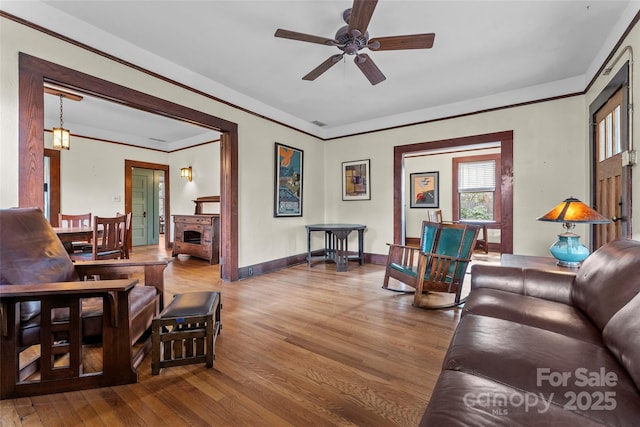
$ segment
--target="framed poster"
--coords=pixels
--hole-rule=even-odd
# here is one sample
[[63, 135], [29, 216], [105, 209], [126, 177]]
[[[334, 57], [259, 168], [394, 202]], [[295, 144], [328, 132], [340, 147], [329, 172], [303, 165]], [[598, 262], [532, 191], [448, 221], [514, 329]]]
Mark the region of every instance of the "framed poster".
[[410, 203], [411, 208], [439, 208], [439, 172], [424, 172], [422, 173], [414, 173], [410, 174], [410, 194], [411, 198]]
[[370, 159], [365, 160], [351, 161], [342, 163], [342, 200], [370, 200]]
[[302, 216], [303, 174], [303, 150], [298, 149], [275, 142], [275, 166], [274, 217], [281, 217]]

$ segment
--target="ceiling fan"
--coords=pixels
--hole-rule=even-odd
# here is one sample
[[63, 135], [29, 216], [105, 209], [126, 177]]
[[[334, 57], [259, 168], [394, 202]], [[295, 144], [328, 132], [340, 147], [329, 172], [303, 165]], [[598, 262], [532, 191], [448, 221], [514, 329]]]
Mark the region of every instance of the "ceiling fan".
[[327, 38], [281, 29], [277, 29], [274, 35], [277, 37], [338, 47], [343, 53], [333, 55], [326, 60], [301, 79], [313, 81], [342, 59], [345, 54], [354, 56], [354, 62], [373, 86], [385, 80], [385, 76], [366, 53], [359, 53], [362, 49], [367, 48], [373, 51], [386, 50], [425, 49], [433, 47], [435, 33], [382, 37], [370, 39], [367, 29], [378, 0], [354, 0], [353, 6], [343, 12], [343, 20], [348, 24], [337, 31], [334, 39]]

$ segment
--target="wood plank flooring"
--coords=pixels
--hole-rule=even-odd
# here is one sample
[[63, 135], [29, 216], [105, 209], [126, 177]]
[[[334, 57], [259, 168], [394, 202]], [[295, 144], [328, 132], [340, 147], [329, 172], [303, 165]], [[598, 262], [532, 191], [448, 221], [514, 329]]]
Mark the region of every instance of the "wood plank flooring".
[[[166, 270], [166, 300], [176, 293], [200, 290], [220, 290], [222, 294], [222, 332], [216, 343], [216, 361], [213, 369], [206, 369], [203, 364], [163, 369], [158, 377], [151, 374], [149, 354], [139, 367], [140, 379], [138, 384], [0, 401], [1, 426], [52, 426], [309, 426], [313, 425], [366, 426], [416, 426], [427, 404], [453, 331], [459, 319], [460, 309], [428, 311], [411, 307], [412, 296], [381, 290], [384, 266], [351, 264], [347, 273], [335, 273], [335, 265], [319, 263], [309, 269], [305, 264], [233, 283], [220, 282], [218, 266], [211, 266], [205, 261], [181, 255]], [[133, 260], [170, 255], [162, 249], [135, 247], [132, 253]]]

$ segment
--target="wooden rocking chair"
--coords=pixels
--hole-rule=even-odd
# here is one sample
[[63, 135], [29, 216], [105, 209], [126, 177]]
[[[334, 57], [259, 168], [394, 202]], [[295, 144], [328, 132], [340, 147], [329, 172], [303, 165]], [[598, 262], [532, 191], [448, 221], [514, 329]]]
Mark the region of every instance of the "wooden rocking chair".
[[[456, 306], [465, 302], [461, 298], [461, 292], [464, 279], [477, 238], [479, 229], [476, 225], [453, 223], [447, 223], [443, 224], [423, 221], [420, 248], [400, 245], [390, 245], [388, 260], [383, 284], [383, 288], [397, 291], [401, 290], [389, 288], [389, 278], [393, 278], [415, 289], [413, 305], [422, 308], [448, 308]], [[455, 294], [453, 302], [434, 306], [422, 305], [423, 293], [442, 292]]]

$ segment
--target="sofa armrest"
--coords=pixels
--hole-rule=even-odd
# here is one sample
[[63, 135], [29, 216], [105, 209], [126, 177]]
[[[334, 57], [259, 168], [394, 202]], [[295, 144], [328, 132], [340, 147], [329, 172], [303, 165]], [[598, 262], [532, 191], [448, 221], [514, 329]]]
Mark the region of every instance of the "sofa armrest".
[[572, 305], [571, 289], [575, 280], [575, 274], [526, 268], [484, 265], [473, 265], [471, 271], [471, 289], [488, 288], [540, 298]]
[[[136, 382], [138, 375], [132, 363], [128, 302], [129, 294], [139, 280], [136, 279], [104, 280], [85, 282], [64, 282], [0, 285], [0, 310], [1, 316], [0, 353], [3, 372], [0, 378], [0, 399], [21, 397], [70, 391], [99, 386], [112, 386]], [[21, 376], [20, 354], [22, 350], [17, 333], [20, 327], [19, 302], [37, 300], [41, 306], [40, 336], [44, 339], [40, 342], [39, 375], [37, 379], [24, 381]], [[82, 298], [101, 297], [103, 302], [103, 347], [102, 372], [85, 372], [82, 368], [83, 355], [82, 334]], [[54, 321], [54, 310], [65, 307], [69, 312], [69, 322], [59, 323]], [[68, 353], [68, 366], [53, 365], [54, 355]], [[56, 332], [67, 332], [66, 342], [54, 342], [52, 338]]]
[[160, 300], [160, 310], [164, 309], [164, 278], [163, 274], [166, 267], [173, 259], [164, 259], [162, 260], [141, 261], [121, 260], [109, 260], [79, 261], [73, 262], [77, 273], [81, 278], [97, 275], [109, 277], [120, 276], [124, 275], [128, 276], [137, 273], [144, 272], [144, 286], [154, 286], [157, 290]]

